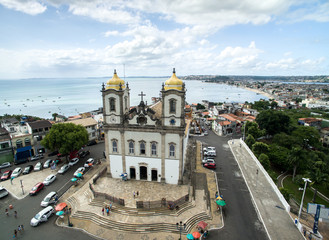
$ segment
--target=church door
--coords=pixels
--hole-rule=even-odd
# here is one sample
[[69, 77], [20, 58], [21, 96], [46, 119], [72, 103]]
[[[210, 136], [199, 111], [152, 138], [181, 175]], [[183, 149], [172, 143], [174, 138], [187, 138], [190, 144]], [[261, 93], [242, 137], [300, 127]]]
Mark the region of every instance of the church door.
[[140, 166], [140, 180], [147, 180], [147, 167], [143, 166]]
[[152, 181], [157, 181], [157, 170], [153, 170], [151, 171]]
[[136, 179], [136, 172], [135, 168], [130, 168], [130, 179]]

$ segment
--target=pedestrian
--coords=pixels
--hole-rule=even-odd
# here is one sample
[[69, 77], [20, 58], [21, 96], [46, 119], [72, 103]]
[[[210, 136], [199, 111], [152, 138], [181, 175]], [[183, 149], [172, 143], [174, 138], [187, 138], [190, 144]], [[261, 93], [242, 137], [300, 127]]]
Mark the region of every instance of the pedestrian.
[[10, 179], [11, 183], [12, 186], [13, 183], [12, 182], [14, 178], [15, 177], [11, 177]]
[[102, 213], [104, 216], [104, 206], [102, 209]]
[[6, 216], [10, 216], [9, 215], [8, 209], [5, 209], [5, 212]]
[[17, 230], [15, 228], [14, 233], [14, 238], [18, 237], [17, 236]]
[[139, 195], [139, 191], [137, 191], [137, 198]]
[[17, 211], [15, 209], [14, 214], [15, 218], [17, 218]]
[[109, 208], [106, 208], [107, 216], [109, 216]]
[[110, 211], [112, 211], [112, 202], [110, 202]]
[[17, 230], [19, 231], [17, 232], [21, 234], [21, 226], [19, 225]]
[[134, 190], [133, 195], [134, 199], [135, 198], [135, 194], [136, 194]]
[[22, 223], [20, 226], [21, 226], [21, 230], [24, 231], [24, 227]]

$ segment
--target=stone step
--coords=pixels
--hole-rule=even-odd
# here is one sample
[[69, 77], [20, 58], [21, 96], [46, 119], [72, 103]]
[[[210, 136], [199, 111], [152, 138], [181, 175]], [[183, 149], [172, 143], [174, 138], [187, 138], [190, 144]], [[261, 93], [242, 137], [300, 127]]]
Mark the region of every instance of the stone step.
[[178, 231], [176, 227], [176, 224], [164, 223], [141, 224], [134, 224], [123, 222], [117, 222], [98, 215], [93, 213], [81, 211], [77, 211], [75, 214], [73, 214], [72, 218], [88, 220], [102, 227], [107, 228], [112, 230], [125, 231], [142, 233], [143, 232], [165, 232], [178, 233]]

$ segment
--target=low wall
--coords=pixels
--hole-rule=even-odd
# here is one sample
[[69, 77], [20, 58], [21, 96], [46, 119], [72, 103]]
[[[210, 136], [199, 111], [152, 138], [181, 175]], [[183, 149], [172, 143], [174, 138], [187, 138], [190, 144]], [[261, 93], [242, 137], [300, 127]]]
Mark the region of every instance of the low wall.
[[272, 179], [253, 153], [245, 142], [241, 139], [240, 138], [240, 142], [248, 152], [252, 158], [256, 163], [258, 167], [262, 172], [272, 187], [274, 191], [278, 197], [288, 213], [290, 212], [290, 206], [281, 193]]

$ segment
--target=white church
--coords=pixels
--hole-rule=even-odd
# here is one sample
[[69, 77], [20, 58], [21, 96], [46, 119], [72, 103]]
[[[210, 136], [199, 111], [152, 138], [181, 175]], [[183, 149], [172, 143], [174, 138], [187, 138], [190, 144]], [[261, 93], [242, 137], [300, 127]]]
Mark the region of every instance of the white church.
[[188, 142], [188, 127], [185, 121], [185, 111], [184, 113], [186, 88], [184, 82], [176, 77], [175, 68], [171, 77], [162, 84], [161, 96], [160, 100], [152, 105], [147, 106], [143, 100], [144, 93], [139, 94], [141, 100], [138, 106], [130, 107], [130, 90], [128, 84], [124, 80], [120, 79], [115, 70], [113, 76], [102, 88], [104, 122], [105, 144], [108, 176], [114, 178], [121, 178], [121, 174], [127, 173], [129, 179], [149, 181], [164, 182], [170, 184], [182, 184], [185, 160], [185, 155]]

